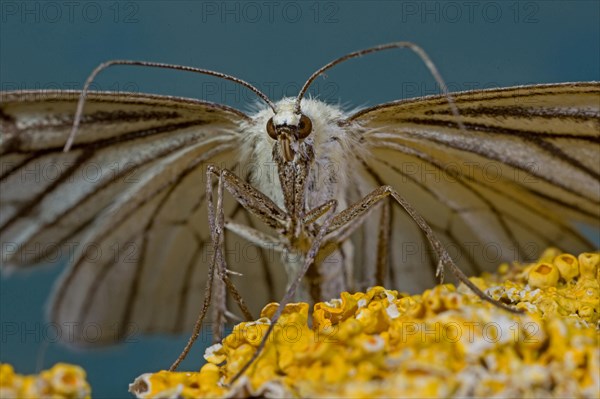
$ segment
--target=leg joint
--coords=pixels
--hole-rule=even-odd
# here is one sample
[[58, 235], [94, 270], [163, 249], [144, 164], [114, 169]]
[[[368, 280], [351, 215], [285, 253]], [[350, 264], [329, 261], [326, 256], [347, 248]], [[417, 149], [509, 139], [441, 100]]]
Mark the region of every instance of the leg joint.
[[385, 185], [380, 187], [380, 190], [385, 193], [390, 194], [394, 192], [395, 192], [395, 190], [392, 186], [388, 185]]

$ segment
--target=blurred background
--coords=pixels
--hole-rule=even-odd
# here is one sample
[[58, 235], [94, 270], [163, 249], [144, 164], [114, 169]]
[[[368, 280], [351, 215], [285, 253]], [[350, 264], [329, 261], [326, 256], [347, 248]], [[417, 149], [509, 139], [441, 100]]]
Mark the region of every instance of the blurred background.
[[[600, 3], [596, 1], [350, 1], [346, 2], [224, 1], [51, 1], [0, 1], [0, 89], [79, 89], [92, 69], [101, 62], [112, 59], [146, 60], [207, 68], [234, 75], [253, 83], [273, 99], [295, 95], [304, 81], [315, 69], [343, 54], [377, 44], [400, 40], [415, 42], [428, 52], [452, 91], [541, 83], [600, 80]], [[312, 95], [350, 108], [440, 92], [422, 62], [410, 51], [402, 50], [372, 55], [348, 62], [329, 71], [326, 79], [318, 78], [311, 90]], [[19, 373], [33, 373], [44, 341], [53, 340], [45, 328], [44, 309], [53, 284], [64, 265], [56, 265], [0, 279], [0, 361], [13, 363]], [[130, 343], [103, 350], [75, 351], [49, 342], [42, 364], [44, 369], [59, 361], [76, 363], [86, 368], [95, 398], [127, 397], [127, 384], [142, 373], [167, 368], [184, 345], [188, 337], [155, 337], [133, 336]], [[92, 88], [99, 90], [137, 91], [198, 98], [248, 110], [256, 101], [255, 96], [231, 83], [189, 73], [117, 66], [103, 73]], [[210, 340], [202, 339], [179, 369], [196, 370], [203, 364], [202, 354]]]

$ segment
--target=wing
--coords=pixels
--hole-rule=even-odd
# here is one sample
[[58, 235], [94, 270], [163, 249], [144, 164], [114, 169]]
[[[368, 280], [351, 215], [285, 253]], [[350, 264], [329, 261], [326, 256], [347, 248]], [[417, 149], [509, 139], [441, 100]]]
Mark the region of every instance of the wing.
[[[466, 130], [460, 130], [444, 96], [435, 96], [386, 104], [361, 111], [349, 118], [348, 123], [361, 128], [366, 155], [362, 157], [363, 195], [374, 186], [390, 184], [409, 200], [440, 236], [460, 267], [471, 273], [494, 269], [500, 262], [516, 259], [532, 259], [549, 245], [576, 252], [590, 249], [594, 245], [572, 224], [579, 221], [597, 228], [600, 223], [600, 83], [568, 83], [552, 85], [528, 86], [452, 94]], [[392, 281], [404, 290], [426, 288], [433, 279], [435, 262], [422, 235], [396, 206], [392, 216]], [[429, 271], [423, 271], [423, 263], [431, 265]], [[376, 244], [362, 243], [368, 247]]]
[[[51, 320], [66, 328], [78, 327], [73, 344], [81, 345], [110, 343], [134, 332], [190, 332], [201, 305], [211, 251], [205, 198], [206, 166], [211, 163], [242, 173], [246, 170], [239, 153], [240, 139], [239, 122], [248, 118], [243, 113], [227, 107], [199, 101], [172, 97], [130, 94], [90, 93], [87, 98], [81, 126], [71, 151], [64, 153], [62, 149], [71, 127], [79, 92], [3, 92], [0, 107], [1, 135], [0, 179], [2, 264], [4, 270], [23, 269], [36, 264], [62, 263], [67, 256], [69, 264], [56, 286], [49, 311]], [[258, 288], [268, 272], [266, 262], [258, 254], [251, 263], [246, 256], [228, 256], [230, 263], [249, 264], [245, 296], [263, 304], [273, 292]], [[236, 220], [247, 220], [249, 216], [226, 195], [225, 214]], [[229, 234], [226, 247], [247, 249], [248, 244]], [[89, 327], [101, 333], [86, 336], [85, 328]]]

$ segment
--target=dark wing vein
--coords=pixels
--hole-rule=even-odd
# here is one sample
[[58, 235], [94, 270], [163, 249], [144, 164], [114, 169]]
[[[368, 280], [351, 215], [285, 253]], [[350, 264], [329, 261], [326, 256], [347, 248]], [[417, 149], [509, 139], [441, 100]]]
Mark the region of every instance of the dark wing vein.
[[[535, 256], [522, 241], [526, 236], [542, 245], [555, 245], [567, 250], [583, 250], [591, 247], [591, 243], [568, 222], [567, 218], [583, 220], [592, 224], [600, 223], [600, 83], [587, 83], [523, 87], [452, 94], [466, 130], [460, 130], [444, 96], [435, 96], [386, 104], [360, 111], [341, 124], [356, 128], [362, 135], [359, 145], [366, 155], [363, 161], [364, 173], [372, 178], [377, 185], [389, 184], [416, 201], [414, 205], [439, 234], [459, 247], [467, 262], [476, 267], [481, 260], [472, 258], [459, 229], [470, 229], [473, 239], [480, 234], [502, 236], [522, 255]], [[452, 185], [431, 181], [404, 172], [405, 164], [416, 162], [421, 168], [449, 174], [453, 179]], [[502, 176], [499, 183], [482, 179], [483, 165], [494, 163], [499, 166]], [[486, 216], [479, 217], [468, 208], [462, 209], [455, 204], [457, 200], [476, 205], [475, 212], [485, 209]], [[439, 220], [462, 220], [463, 227], [439, 226]], [[444, 205], [436, 209], [425, 209], [419, 200], [424, 195], [432, 196], [423, 203]], [[410, 182], [419, 192], [407, 193], [401, 182]], [[476, 173], [472, 175], [464, 165], [475, 164]], [[432, 210], [437, 216], [428, 215]], [[433, 271], [436, 266], [430, 262]]]
[[[583, 245], [588, 246], [592, 244], [569, 224], [551, 214], [542, 211], [542, 209], [522, 200], [518, 195], [511, 195], [512, 191], [508, 190], [498, 190], [494, 185], [483, 180], [477, 180], [471, 176], [455, 169], [449, 170], [445, 168], [443, 164], [427, 154], [419, 152], [414, 149], [400, 145], [396, 143], [391, 143], [395, 149], [410, 157], [414, 157], [417, 161], [425, 163], [442, 172], [452, 174], [457, 183], [461, 185], [474, 194], [489, 208], [497, 219], [501, 223], [507, 234], [510, 230], [502, 218], [510, 215], [497, 208], [492, 202], [477, 191], [477, 187], [484, 187], [491, 192], [527, 209], [527, 211], [542, 218], [552, 218], [554, 223], [559, 225], [572, 236], [581, 241]], [[375, 158], [380, 162], [386, 165], [391, 169], [404, 176], [404, 178], [413, 180], [417, 184], [429, 192], [432, 191], [413, 177], [404, 173], [394, 166], [382, 159]], [[542, 232], [518, 219], [514, 219], [516, 223], [523, 227], [536, 231], [538, 235], [554, 245], [560, 246], [559, 243], [544, 236]], [[435, 195], [440, 202], [444, 202], [440, 194]], [[461, 180], [469, 181], [468, 185]], [[519, 243], [513, 242], [516, 246]], [[384, 142], [381, 146], [385, 146]]]

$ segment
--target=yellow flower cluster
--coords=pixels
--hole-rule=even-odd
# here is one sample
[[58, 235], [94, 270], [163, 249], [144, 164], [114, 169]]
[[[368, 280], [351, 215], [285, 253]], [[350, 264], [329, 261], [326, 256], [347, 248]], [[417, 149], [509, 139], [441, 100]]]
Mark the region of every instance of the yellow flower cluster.
[[291, 304], [286, 307], [262, 353], [245, 374], [232, 387], [227, 384], [252, 356], [268, 328], [277, 304], [266, 305], [257, 321], [240, 323], [222, 342], [207, 349], [205, 355], [207, 363], [197, 372], [161, 372], [139, 376], [129, 388], [138, 398], [197, 397], [412, 397], [570, 397], [596, 398], [600, 396], [599, 304], [600, 254], [583, 253], [577, 257], [550, 249], [533, 265], [501, 265], [497, 274], [470, 279], [495, 299], [524, 310], [525, 314], [512, 314], [483, 301], [464, 286], [440, 285], [419, 295], [408, 295], [376, 286], [365, 293], [342, 293], [339, 299], [315, 304], [312, 316], [312, 328], [309, 324], [309, 307], [306, 303]]
[[0, 364], [0, 399], [25, 398], [80, 399], [89, 399], [91, 396], [91, 390], [89, 385], [86, 381], [86, 375], [84, 370], [80, 367], [63, 363], [58, 363], [48, 370], [43, 371], [37, 375], [20, 375], [15, 373], [13, 367], [9, 364]]

